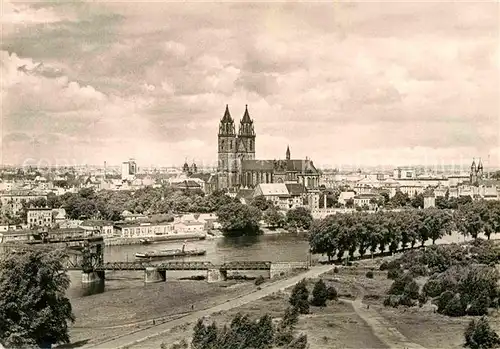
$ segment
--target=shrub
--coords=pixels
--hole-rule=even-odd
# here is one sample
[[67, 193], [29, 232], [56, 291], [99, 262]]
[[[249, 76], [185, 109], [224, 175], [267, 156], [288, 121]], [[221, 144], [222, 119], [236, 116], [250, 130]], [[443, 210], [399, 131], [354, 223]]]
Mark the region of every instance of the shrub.
[[449, 300], [444, 310], [443, 314], [450, 316], [456, 317], [463, 316], [466, 314], [466, 305], [461, 298], [459, 294], [455, 294], [453, 298]]
[[403, 294], [411, 299], [418, 299], [419, 297], [419, 287], [416, 281], [412, 280], [406, 284], [404, 288]]
[[409, 296], [410, 295], [404, 294], [399, 297], [399, 305], [401, 305], [409, 307], [413, 306], [417, 303]]
[[403, 270], [399, 269], [391, 269], [388, 271], [387, 278], [390, 279], [394, 280], [398, 278], [402, 275], [404, 274]]
[[335, 266], [333, 270], [334, 273], [339, 273], [339, 270], [337, 266]]
[[293, 307], [288, 307], [285, 311], [285, 312], [280, 324], [280, 328], [284, 328], [293, 330], [293, 329], [298, 322], [298, 316], [299, 316], [297, 308]]
[[397, 260], [393, 260], [389, 262], [385, 261], [380, 265], [380, 269], [381, 271], [385, 270], [400, 269], [401, 267], [401, 265], [399, 261]]
[[420, 307], [421, 307], [425, 304], [427, 303], [428, 299], [428, 298], [423, 292], [419, 295], [418, 302]]
[[410, 274], [414, 277], [420, 276], [424, 276], [428, 275], [428, 271], [426, 266], [425, 265], [417, 264], [412, 266], [411, 266], [409, 270]]
[[292, 306], [297, 308], [298, 312], [302, 314], [306, 314], [309, 313], [309, 304], [308, 300], [309, 296], [309, 292], [307, 288], [305, 278], [295, 285], [292, 291], [289, 301]]
[[264, 277], [260, 275], [261, 276], [258, 276], [255, 280], [255, 282], [254, 282], [256, 286], [258, 286], [264, 283], [265, 281]]
[[439, 296], [442, 292], [442, 288], [441, 284], [438, 280], [434, 279], [429, 279], [424, 286], [422, 291], [426, 296], [431, 297], [435, 297]]
[[334, 286], [329, 286], [327, 289], [327, 299], [330, 300], [337, 300], [338, 296], [338, 293]]
[[454, 293], [451, 291], [444, 291], [436, 300], [436, 304], [438, 307], [438, 312], [440, 313], [444, 313], [444, 309], [445, 309], [449, 301], [454, 298]]
[[366, 273], [366, 277], [369, 278], [374, 278], [374, 274], [373, 271], [369, 271]]
[[326, 302], [328, 297], [328, 294], [326, 286], [324, 282], [320, 279], [315, 283], [314, 288], [312, 294], [313, 297], [311, 302], [314, 306], [318, 306], [322, 307], [326, 306]]
[[467, 314], [472, 316], [476, 316], [487, 315], [488, 313], [488, 308], [490, 305], [490, 300], [488, 296], [483, 292], [481, 295], [472, 300], [470, 306], [467, 310]]
[[390, 295], [384, 299], [384, 306], [397, 307], [399, 304], [400, 297], [395, 295]]
[[395, 279], [389, 290], [388, 294], [400, 295], [404, 293], [406, 285], [412, 282], [413, 281], [412, 277], [408, 274], [402, 274], [404, 275], [400, 275], [397, 279]]
[[488, 349], [497, 347], [500, 343], [500, 338], [496, 332], [491, 328], [485, 316], [477, 320], [472, 320], [469, 324], [465, 331], [464, 335], [465, 339], [465, 347], [473, 349]]

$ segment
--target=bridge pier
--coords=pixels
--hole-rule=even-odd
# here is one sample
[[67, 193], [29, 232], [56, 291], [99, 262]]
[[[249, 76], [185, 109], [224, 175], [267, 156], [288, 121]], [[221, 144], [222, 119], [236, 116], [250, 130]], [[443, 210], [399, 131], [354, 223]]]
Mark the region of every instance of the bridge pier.
[[104, 269], [99, 271], [86, 272], [82, 272], [82, 284], [100, 283], [104, 283], [105, 277], [105, 273]]
[[144, 277], [144, 281], [146, 284], [149, 283], [163, 282], [166, 281], [166, 271], [164, 270], [158, 270], [158, 268], [152, 267], [147, 267], [145, 268]]
[[216, 269], [208, 269], [207, 272], [207, 282], [212, 283], [216, 282], [223, 281], [227, 280], [227, 272], [226, 270]]

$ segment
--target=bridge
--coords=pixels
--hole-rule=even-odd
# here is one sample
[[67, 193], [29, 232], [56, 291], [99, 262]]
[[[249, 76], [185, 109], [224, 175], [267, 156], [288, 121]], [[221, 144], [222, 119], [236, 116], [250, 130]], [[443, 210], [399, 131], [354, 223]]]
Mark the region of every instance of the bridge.
[[[217, 268], [218, 269], [227, 271], [234, 270], [271, 270], [271, 261], [237, 261], [227, 262], [220, 264], [215, 264], [211, 262], [201, 261], [174, 261], [159, 263], [136, 261], [133, 262], [108, 262], [97, 265], [93, 268], [96, 271], [130, 271], [145, 270], [148, 268], [156, 268], [157, 270], [164, 271], [170, 270], [174, 271], [189, 270], [208, 270]], [[83, 270], [83, 268], [76, 266], [70, 266], [68, 270]]]
[[144, 271], [144, 283], [166, 281], [166, 271], [205, 271], [207, 282], [214, 282], [227, 279], [228, 272], [264, 272], [269, 278], [292, 269], [308, 269], [308, 262], [283, 262], [279, 263], [268, 261], [230, 261], [217, 264], [207, 261], [172, 261], [160, 262], [142, 261], [120, 262], [104, 262], [104, 246], [102, 237], [80, 237], [58, 241], [39, 242], [24, 244], [16, 244], [7, 247], [17, 253], [25, 249], [43, 248], [48, 246], [64, 248], [66, 252], [65, 269], [82, 271], [82, 284], [89, 284], [97, 282], [104, 283], [106, 271]]

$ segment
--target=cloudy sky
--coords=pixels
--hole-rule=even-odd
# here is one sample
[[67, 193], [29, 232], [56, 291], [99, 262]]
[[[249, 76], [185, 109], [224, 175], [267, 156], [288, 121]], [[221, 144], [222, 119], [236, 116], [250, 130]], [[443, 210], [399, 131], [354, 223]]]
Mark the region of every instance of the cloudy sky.
[[116, 164], [132, 156], [141, 165], [179, 165], [186, 159], [207, 163], [216, 161], [218, 124], [227, 103], [234, 118], [240, 119], [247, 103], [257, 131], [257, 158], [283, 158], [288, 143], [295, 158], [311, 157], [317, 165], [359, 164], [469, 163], [472, 157], [490, 158], [492, 165], [500, 165], [499, 85], [499, 3], [416, 2], [246, 3], [169, 3], [130, 1], [44, 2], [2, 2], [1, 84], [2, 110], [2, 163], [22, 163], [28, 159], [44, 159], [52, 163]]

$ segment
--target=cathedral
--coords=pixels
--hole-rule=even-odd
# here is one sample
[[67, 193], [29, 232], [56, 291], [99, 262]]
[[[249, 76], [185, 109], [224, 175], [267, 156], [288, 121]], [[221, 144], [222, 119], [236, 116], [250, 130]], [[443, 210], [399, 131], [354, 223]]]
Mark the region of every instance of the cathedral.
[[231, 115], [227, 104], [225, 111], [219, 125], [218, 140], [218, 189], [235, 188], [252, 188], [261, 183], [299, 183], [312, 190], [319, 187], [319, 173], [310, 159], [292, 159], [289, 147], [287, 147], [284, 160], [255, 160], [256, 135], [253, 122], [249, 114], [247, 105], [236, 134], [235, 122]]
[[474, 158], [473, 160], [470, 172], [470, 184], [476, 186], [478, 185], [481, 180], [483, 180], [483, 165], [480, 158], [477, 167]]

